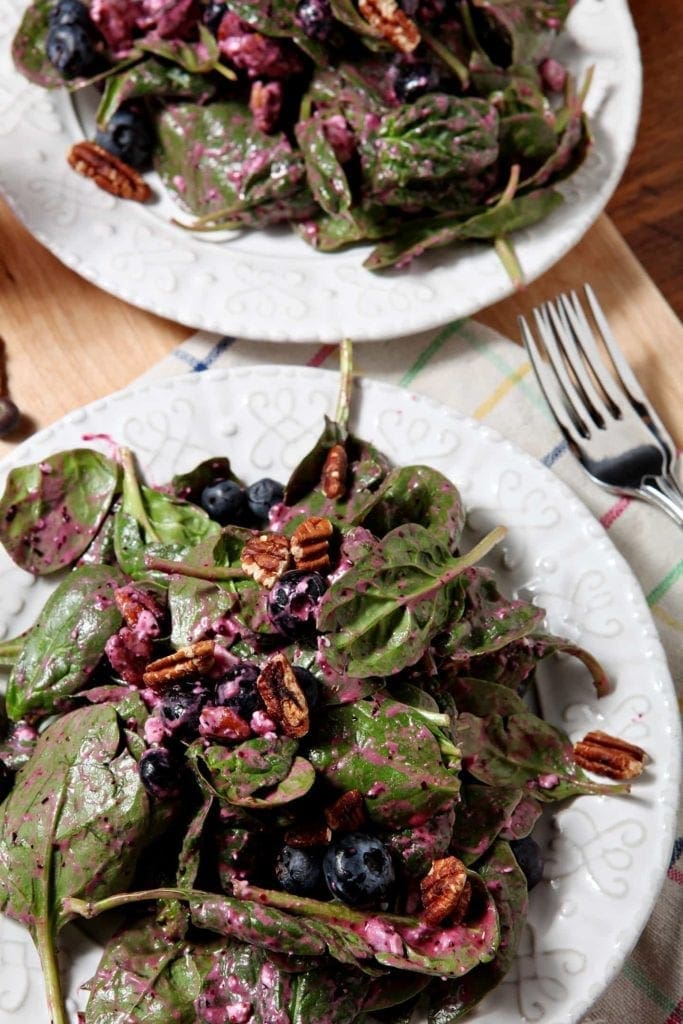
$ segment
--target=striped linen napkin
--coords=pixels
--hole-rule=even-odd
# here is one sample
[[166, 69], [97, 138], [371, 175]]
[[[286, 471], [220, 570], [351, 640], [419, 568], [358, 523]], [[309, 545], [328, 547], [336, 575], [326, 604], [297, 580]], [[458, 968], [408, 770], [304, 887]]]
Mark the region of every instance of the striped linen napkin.
[[[638, 501], [613, 497], [590, 482], [568, 451], [545, 404], [522, 348], [471, 320], [451, 323], [442, 329], [400, 339], [355, 346], [353, 367], [359, 376], [377, 379], [424, 394], [498, 430], [553, 471], [568, 484], [600, 521], [638, 578], [656, 623], [678, 691], [679, 705], [683, 708], [683, 548], [679, 529], [663, 515]], [[667, 877], [652, 916], [637, 945], [618, 976], [586, 1016], [582, 1024], [683, 1024], [683, 812], [679, 810], [678, 828]], [[212, 368], [279, 364], [338, 367], [336, 346], [248, 342], [201, 332], [194, 335], [145, 375], [145, 379]]]

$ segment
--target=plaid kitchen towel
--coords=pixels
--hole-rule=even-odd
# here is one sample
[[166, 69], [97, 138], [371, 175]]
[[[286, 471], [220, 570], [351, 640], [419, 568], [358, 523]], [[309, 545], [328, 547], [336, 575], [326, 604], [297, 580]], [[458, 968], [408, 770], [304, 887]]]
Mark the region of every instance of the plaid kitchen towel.
[[[358, 376], [377, 379], [417, 391], [493, 427], [541, 461], [569, 485], [596, 516], [638, 577], [659, 632], [678, 691], [679, 705], [683, 707], [683, 548], [680, 530], [663, 515], [640, 502], [609, 495], [590, 482], [567, 449], [544, 402], [523, 349], [472, 320], [452, 323], [439, 330], [401, 339], [355, 346], [353, 367]], [[649, 923], [618, 976], [593, 1006], [582, 1024], [683, 1024], [683, 814], [679, 811], [678, 829], [666, 880]], [[257, 344], [200, 332], [193, 336], [147, 374], [146, 378], [219, 367], [256, 366], [269, 363], [337, 367], [337, 348], [333, 345]]]

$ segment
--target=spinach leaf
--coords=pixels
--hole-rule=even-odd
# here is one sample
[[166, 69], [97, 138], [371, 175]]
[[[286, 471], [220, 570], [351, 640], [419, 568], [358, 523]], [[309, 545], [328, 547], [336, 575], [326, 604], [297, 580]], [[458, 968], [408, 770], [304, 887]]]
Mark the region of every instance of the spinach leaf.
[[582, 794], [617, 793], [628, 792], [629, 788], [626, 784], [605, 784], [593, 782], [574, 761], [572, 744], [564, 734], [530, 712], [526, 711], [504, 718], [496, 713], [481, 719], [465, 711], [458, 718], [456, 732], [462, 751], [463, 765], [478, 780], [492, 786], [522, 786], [533, 790], [533, 794], [540, 802], [551, 802]]
[[377, 128], [369, 131], [359, 144], [363, 177], [364, 194], [383, 201], [390, 199], [392, 190], [427, 182], [440, 186], [446, 179], [475, 177], [495, 161], [498, 154], [498, 115], [495, 107], [485, 99], [456, 97], [445, 93], [430, 93], [407, 105], [388, 111], [381, 116]]
[[295, 135], [305, 162], [308, 182], [315, 200], [328, 215], [335, 216], [350, 210], [353, 198], [345, 172], [332, 146], [325, 135], [323, 119], [316, 115], [306, 120], [301, 120], [296, 124]]
[[427, 874], [434, 860], [445, 857], [452, 844], [455, 814], [452, 809], [444, 813], [435, 815], [422, 824], [393, 831], [387, 836], [387, 845], [399, 860], [403, 871], [414, 878], [421, 879]]
[[262, 738], [250, 739], [232, 748], [216, 745], [203, 749], [203, 743], [194, 744], [189, 748], [188, 755], [200, 779], [205, 781], [220, 799], [229, 803], [249, 808], [265, 808], [291, 802], [308, 792], [316, 778], [313, 768], [305, 758], [296, 756], [297, 742], [280, 736], [273, 741]]
[[488, 963], [478, 965], [463, 978], [436, 982], [429, 987], [429, 1003], [428, 1024], [453, 1024], [468, 1015], [474, 1006], [504, 978], [513, 962], [527, 915], [528, 899], [526, 880], [517, 863], [508, 844], [498, 840], [479, 867], [479, 873], [497, 908], [500, 927], [500, 941], [494, 958]]
[[85, 551], [100, 527], [110, 507], [119, 482], [119, 469], [115, 462], [90, 449], [74, 449], [49, 456], [39, 463], [15, 468], [10, 472], [0, 504], [0, 540], [10, 556], [19, 566], [36, 575], [50, 574], [74, 563]]
[[107, 944], [95, 975], [88, 984], [89, 996], [85, 1014], [86, 1024], [117, 1024], [124, 1020], [130, 1024], [165, 1024], [172, 1020], [178, 1024], [194, 1024], [198, 1020], [196, 1003], [205, 988], [207, 978], [215, 968], [225, 946], [223, 940], [193, 941], [184, 936], [179, 937], [160, 920], [148, 915], [133, 922], [115, 934]]
[[41, 717], [54, 711], [63, 700], [81, 689], [102, 657], [106, 640], [119, 629], [122, 619], [114, 600], [114, 590], [123, 583], [123, 578], [116, 569], [106, 566], [85, 566], [72, 571], [51, 594], [29, 633], [9, 678], [7, 692], [7, 706], [10, 717], [16, 720], [26, 717]]
[[106, 79], [96, 118], [98, 126], [105, 127], [113, 114], [121, 105], [131, 100], [146, 97], [172, 97], [190, 99], [198, 102], [210, 99], [215, 91], [215, 86], [205, 75], [194, 73], [176, 64], [170, 64], [151, 55], [131, 67], [110, 76]]
[[64, 85], [64, 77], [46, 57], [46, 43], [49, 26], [49, 16], [54, 4], [54, 0], [35, 0], [25, 10], [19, 27], [14, 37], [12, 45], [12, 57], [17, 68], [31, 81], [45, 88], [56, 88]]
[[221, 55], [216, 38], [205, 25], [198, 23], [199, 40], [192, 42], [188, 42], [178, 39], [156, 39], [148, 36], [138, 44], [140, 50], [153, 54], [168, 61], [193, 74], [205, 74], [212, 71], [218, 70], [227, 77], [236, 79], [235, 72], [222, 64], [219, 70]]
[[492, 570], [486, 567], [471, 567], [464, 576], [465, 588], [465, 609], [463, 615], [469, 628], [467, 635], [461, 636], [459, 643], [449, 645], [448, 654], [452, 662], [468, 662], [474, 656], [494, 652], [531, 633], [541, 624], [545, 616], [543, 609], [523, 600], [510, 600], [500, 593]]
[[507, 203], [491, 207], [465, 218], [441, 215], [408, 223], [403, 231], [395, 238], [379, 244], [365, 261], [363, 266], [372, 270], [382, 269], [399, 263], [403, 265], [431, 248], [447, 245], [459, 240], [477, 240], [494, 239], [532, 225], [547, 217], [564, 200], [560, 193], [550, 188], [536, 190], [516, 197]]
[[171, 488], [174, 495], [179, 498], [199, 504], [202, 492], [204, 488], [218, 481], [231, 480], [241, 485], [241, 481], [233, 473], [229, 459], [222, 456], [204, 460], [188, 472], [174, 475], [171, 482]]
[[465, 864], [472, 864], [482, 856], [495, 841], [499, 834], [511, 817], [522, 797], [522, 787], [489, 786], [485, 785], [468, 784], [462, 787], [460, 801], [456, 807], [452, 849]]
[[370, 554], [361, 559], [328, 589], [318, 608], [318, 629], [327, 635], [323, 655], [333, 668], [359, 678], [391, 675], [417, 662], [433, 638], [448, 622], [454, 597], [459, 589], [459, 577], [501, 539], [505, 531], [498, 527], [466, 555], [454, 559], [444, 544], [433, 538], [431, 532], [421, 525], [410, 523], [391, 530]]
[[63, 898], [103, 898], [126, 887], [132, 877], [137, 857], [150, 836], [149, 802], [138, 773], [136, 762], [126, 747], [115, 710], [107, 704], [81, 708], [58, 719], [39, 737], [33, 757], [18, 773], [16, 784], [0, 811], [0, 909], [28, 926], [40, 954], [53, 1022], [66, 1022], [60, 987], [55, 945], [56, 936], [70, 915], [62, 910]]
[[[157, 167], [165, 186], [180, 205], [208, 223], [221, 223], [235, 220], [243, 212], [258, 211], [260, 217], [271, 223], [289, 219], [292, 202], [301, 198], [302, 209], [297, 212], [299, 216], [311, 215], [317, 208], [306, 184], [305, 166], [301, 154], [295, 151], [283, 133], [267, 135], [255, 128], [250, 111], [246, 106], [233, 102], [220, 102], [204, 106], [180, 102], [162, 112], [158, 120], [159, 144], [157, 152]], [[201, 157], [189, 163], [187, 159], [188, 146], [194, 146]]]
[[459, 543], [465, 522], [465, 510], [458, 490], [455, 485], [438, 471], [426, 466], [408, 466], [392, 470], [374, 493], [355, 515], [354, 523], [362, 524], [380, 538], [398, 526], [407, 523], [418, 523], [430, 531], [434, 538], [450, 550], [454, 549]]
[[448, 810], [458, 796], [460, 783], [457, 773], [444, 765], [439, 744], [420, 714], [409, 707], [386, 696], [377, 695], [373, 698], [327, 709], [318, 716], [315, 731], [309, 742], [308, 756], [315, 769], [335, 788], [344, 791], [357, 789], [361, 791], [369, 818], [380, 826], [397, 829], [427, 821], [431, 815]]

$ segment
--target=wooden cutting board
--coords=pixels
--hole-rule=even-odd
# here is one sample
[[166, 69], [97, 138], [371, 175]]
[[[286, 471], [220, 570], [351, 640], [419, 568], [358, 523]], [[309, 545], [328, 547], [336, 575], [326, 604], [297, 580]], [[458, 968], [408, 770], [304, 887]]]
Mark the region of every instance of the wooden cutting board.
[[[18, 441], [77, 407], [123, 387], [152, 367], [193, 331], [126, 304], [80, 278], [34, 240], [4, 203], [0, 200], [0, 335], [5, 342], [10, 393], [25, 415], [21, 430], [12, 435], [12, 441], [0, 441], [0, 455], [10, 451]], [[683, 327], [606, 216], [602, 216], [580, 244], [541, 279], [509, 299], [486, 310], [476, 318], [518, 341], [517, 314], [528, 313], [538, 301], [589, 280], [597, 292], [623, 347], [645, 389], [681, 446], [683, 442]]]

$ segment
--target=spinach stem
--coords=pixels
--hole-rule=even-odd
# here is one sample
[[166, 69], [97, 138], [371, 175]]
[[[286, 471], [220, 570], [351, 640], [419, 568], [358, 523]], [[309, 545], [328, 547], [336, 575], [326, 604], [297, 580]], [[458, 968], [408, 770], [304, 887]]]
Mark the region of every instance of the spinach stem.
[[224, 65], [219, 61], [213, 65], [212, 70], [217, 72], [223, 76], [228, 80], [232, 82], [236, 81], [237, 77], [233, 71], [225, 65]]
[[41, 917], [37, 920], [34, 939], [40, 958], [44, 979], [45, 990], [49, 1013], [50, 1024], [69, 1024], [63, 997], [55, 940], [52, 932], [52, 928], [47, 915]]
[[182, 562], [162, 558], [147, 554], [144, 557], [144, 563], [146, 568], [169, 574], [177, 574], [187, 577], [210, 581], [211, 582], [223, 580], [242, 579], [248, 579], [247, 574], [239, 567], [228, 567], [216, 566], [209, 568], [195, 567]]
[[97, 901], [89, 901], [73, 897], [68, 897], [62, 900], [62, 915], [66, 918], [77, 916], [89, 920], [109, 911], [138, 902], [163, 900], [168, 899], [187, 901], [191, 899], [198, 899], [215, 898], [217, 894], [196, 890], [188, 890], [177, 888], [158, 888], [117, 894]]
[[335, 420], [344, 431], [348, 424], [350, 409], [353, 378], [352, 351], [352, 342], [348, 339], [342, 339], [339, 348], [340, 370], [341, 378]]
[[524, 274], [513, 246], [509, 239], [505, 236], [500, 236], [494, 239], [494, 248], [504, 268], [516, 290], [520, 290], [524, 285]]
[[463, 88], [469, 87], [469, 74], [468, 70], [465, 66], [453, 53], [428, 31], [421, 27], [420, 32], [422, 38], [427, 45], [456, 75], [460, 81]]
[[126, 447], [120, 447], [119, 454], [124, 473], [123, 494], [124, 510], [130, 514], [143, 529], [146, 543], [159, 542], [160, 539], [153, 527], [145, 509], [133, 455], [130, 449]]

